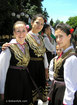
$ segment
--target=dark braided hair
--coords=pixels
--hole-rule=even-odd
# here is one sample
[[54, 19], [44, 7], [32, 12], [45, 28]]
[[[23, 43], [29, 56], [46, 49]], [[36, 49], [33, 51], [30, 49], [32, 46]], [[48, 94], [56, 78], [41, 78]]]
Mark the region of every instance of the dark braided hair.
[[42, 30], [43, 33], [45, 33], [45, 29], [51, 26], [48, 24], [44, 24], [44, 26]]
[[63, 31], [68, 35], [71, 34], [70, 31], [71, 28], [68, 24], [60, 23], [56, 25], [55, 32], [58, 28], [59, 29]]
[[38, 17], [41, 17], [45, 20], [44, 16], [41, 14], [37, 14], [33, 16], [31, 20], [32, 20], [33, 23]]

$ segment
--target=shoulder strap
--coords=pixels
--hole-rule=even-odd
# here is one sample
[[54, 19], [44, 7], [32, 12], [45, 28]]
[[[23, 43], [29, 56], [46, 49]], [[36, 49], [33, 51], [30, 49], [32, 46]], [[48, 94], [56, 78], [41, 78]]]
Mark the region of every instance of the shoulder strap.
[[39, 89], [31, 75], [27, 67], [27, 71], [31, 80], [33, 84], [37, 90], [38, 94], [40, 94], [40, 93]]
[[74, 55], [77, 57], [77, 53], [73, 52], [74, 53], [70, 53], [64, 60], [64, 61], [71, 56]]

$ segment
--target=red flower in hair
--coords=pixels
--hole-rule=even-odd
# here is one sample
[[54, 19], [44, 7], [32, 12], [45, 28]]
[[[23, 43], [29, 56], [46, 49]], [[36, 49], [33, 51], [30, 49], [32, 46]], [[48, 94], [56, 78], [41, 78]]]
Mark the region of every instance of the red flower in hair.
[[71, 35], [74, 31], [73, 27], [71, 30], [70, 28], [70, 30]]

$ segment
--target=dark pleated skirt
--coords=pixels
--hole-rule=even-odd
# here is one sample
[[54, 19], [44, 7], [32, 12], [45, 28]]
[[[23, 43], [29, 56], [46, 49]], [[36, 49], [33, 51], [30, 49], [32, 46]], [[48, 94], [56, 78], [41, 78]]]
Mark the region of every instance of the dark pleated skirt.
[[48, 51], [46, 51], [48, 62], [50, 64], [51, 59], [54, 58], [54, 57], [56, 55], [52, 54], [52, 52]]
[[[33, 61], [31, 60], [28, 66], [29, 66], [29, 70], [31, 75], [37, 86], [41, 94], [41, 98], [44, 97], [42, 98], [46, 97], [45, 90], [46, 84], [45, 71], [44, 64], [43, 60], [37, 61]], [[38, 97], [38, 92], [35, 86], [34, 87], [34, 83], [32, 86], [32, 90], [33, 100], [36, 101], [37, 101]], [[40, 97], [39, 96], [39, 98], [40, 98]], [[43, 101], [44, 101], [44, 100], [43, 99]]]
[[5, 85], [4, 100], [4, 105], [33, 105], [31, 104], [32, 102], [32, 92], [31, 81], [28, 74], [26, 70], [19, 70], [9, 69], [7, 73], [6, 81]]
[[[51, 90], [52, 90], [49, 95], [51, 99], [52, 100], [50, 100], [48, 105], [63, 105], [63, 99], [65, 90], [65, 86], [64, 82], [54, 82], [52, 87]], [[75, 94], [75, 98], [73, 104], [73, 105], [77, 105], [77, 91]]]

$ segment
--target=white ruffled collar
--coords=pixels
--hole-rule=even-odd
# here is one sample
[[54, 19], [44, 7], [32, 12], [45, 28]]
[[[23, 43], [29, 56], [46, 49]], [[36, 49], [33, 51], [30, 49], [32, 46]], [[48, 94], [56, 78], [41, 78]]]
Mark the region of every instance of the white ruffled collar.
[[37, 36], [37, 38], [39, 34], [37, 33], [38, 34], [31, 32], [33, 31], [28, 32], [34, 36]]

